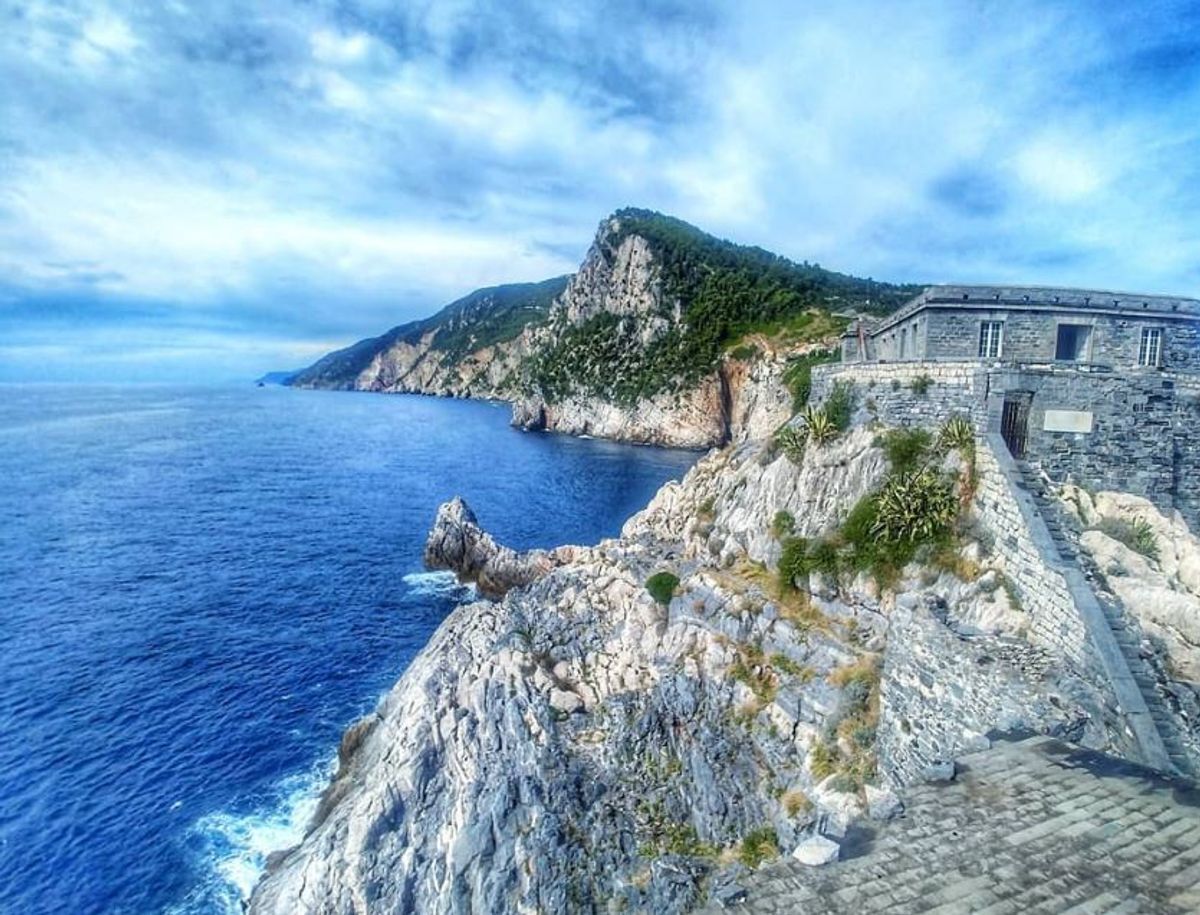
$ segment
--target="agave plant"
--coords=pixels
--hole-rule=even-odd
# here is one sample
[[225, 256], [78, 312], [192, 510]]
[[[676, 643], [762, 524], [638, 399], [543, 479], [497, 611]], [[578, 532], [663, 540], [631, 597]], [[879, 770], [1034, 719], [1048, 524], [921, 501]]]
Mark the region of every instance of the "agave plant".
[[785, 425], [775, 433], [774, 442], [794, 464], [798, 464], [802, 461], [806, 444], [807, 428]]
[[975, 441], [973, 428], [969, 420], [960, 414], [956, 414], [947, 420], [940, 429], [937, 440], [938, 446], [940, 451], [958, 450], [965, 453], [973, 449]]
[[823, 408], [808, 406], [802, 413], [802, 422], [809, 438], [817, 444], [822, 444], [833, 439], [838, 435], [839, 429], [827, 411]]
[[897, 475], [888, 480], [879, 494], [876, 519], [871, 532], [884, 541], [904, 541], [916, 543], [932, 540], [948, 528], [957, 516], [957, 502], [952, 485], [931, 468], [926, 467], [914, 472]]

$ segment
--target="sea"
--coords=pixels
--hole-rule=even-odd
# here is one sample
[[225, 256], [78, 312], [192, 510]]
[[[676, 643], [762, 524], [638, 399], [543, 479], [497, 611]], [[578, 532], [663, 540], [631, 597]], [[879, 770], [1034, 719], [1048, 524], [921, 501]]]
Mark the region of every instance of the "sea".
[[333, 767], [343, 728], [375, 705], [453, 607], [474, 595], [449, 574], [422, 569], [422, 545], [439, 503], [460, 494], [499, 541], [518, 548], [594, 543], [612, 535], [666, 481], [683, 475], [697, 454], [514, 430], [501, 405], [413, 396], [304, 391], [272, 386], [209, 387], [0, 385], [0, 913], [45, 913], [239, 913], [270, 852], [296, 844]]

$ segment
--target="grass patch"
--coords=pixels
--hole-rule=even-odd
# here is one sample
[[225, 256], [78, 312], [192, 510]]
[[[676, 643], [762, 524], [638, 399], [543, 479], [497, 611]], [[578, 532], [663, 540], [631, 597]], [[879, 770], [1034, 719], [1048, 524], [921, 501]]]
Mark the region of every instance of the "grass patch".
[[914, 394], [922, 397], [926, 396], [933, 384], [933, 379], [925, 373], [911, 380], [909, 387]]
[[933, 438], [929, 432], [920, 428], [897, 428], [888, 431], [882, 438], [881, 444], [894, 473], [910, 473], [922, 467], [932, 451]]
[[759, 867], [763, 863], [776, 857], [779, 853], [778, 838], [775, 829], [769, 826], [763, 826], [748, 833], [744, 836], [739, 849], [738, 858], [744, 865], [752, 869]]
[[775, 515], [772, 521], [771, 530], [774, 537], [778, 539], [791, 535], [795, 529], [795, 518], [790, 512], [783, 510], [779, 510]]
[[792, 395], [792, 413], [797, 413], [807, 405], [811, 393], [812, 369], [817, 365], [839, 361], [839, 354], [833, 350], [821, 349], [790, 359], [781, 378]]
[[1098, 527], [1101, 532], [1122, 543], [1127, 547], [1153, 561], [1158, 561], [1160, 554], [1157, 539], [1150, 524], [1142, 519], [1135, 519], [1131, 522], [1116, 518], [1107, 518], [1102, 520]]

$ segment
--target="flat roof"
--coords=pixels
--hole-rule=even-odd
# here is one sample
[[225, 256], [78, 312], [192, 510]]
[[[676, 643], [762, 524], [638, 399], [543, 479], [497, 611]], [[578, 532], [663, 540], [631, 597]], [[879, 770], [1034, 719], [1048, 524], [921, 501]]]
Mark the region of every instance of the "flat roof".
[[[895, 312], [866, 327], [867, 333], [875, 335], [927, 308], [960, 308], [975, 310], [992, 308], [1085, 311], [1115, 315], [1145, 314], [1160, 318], [1200, 319], [1200, 300], [1184, 297], [1100, 290], [1037, 286], [946, 284], [930, 286]], [[850, 327], [843, 336], [854, 336], [858, 331]]]

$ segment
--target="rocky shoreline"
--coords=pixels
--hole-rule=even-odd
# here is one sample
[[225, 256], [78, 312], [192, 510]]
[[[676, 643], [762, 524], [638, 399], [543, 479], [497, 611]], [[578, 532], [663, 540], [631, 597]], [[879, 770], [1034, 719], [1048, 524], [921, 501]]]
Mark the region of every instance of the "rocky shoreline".
[[[277, 859], [250, 901], [253, 913], [688, 911], [708, 901], [737, 897], [742, 876], [763, 861], [821, 839], [839, 843], [862, 821], [896, 812], [893, 786], [913, 777], [938, 777], [944, 766], [912, 761], [913, 728], [927, 729], [946, 760], [985, 741], [982, 716], [1008, 729], [1063, 735], [1105, 750], [1120, 744], [1106, 700], [1080, 671], [1025, 640], [1029, 622], [1002, 586], [1005, 562], [981, 537], [963, 546], [968, 561], [956, 570], [917, 563], [886, 593], [866, 575], [834, 580], [814, 573], [799, 595], [774, 586], [782, 540], [771, 521], [786, 512], [800, 537], [815, 537], [837, 525], [890, 471], [876, 431], [864, 414], [846, 434], [793, 460], [762, 437], [711, 452], [679, 483], [668, 483], [618, 537], [590, 547], [518, 553], [493, 542], [459, 499], [442, 507], [429, 538], [427, 560], [477, 582], [490, 599], [464, 604], [452, 613], [371, 717], [347, 733], [340, 770], [303, 844]], [[664, 571], [676, 582], [672, 593], [656, 598], [646, 582]], [[923, 682], [940, 664], [945, 680]]]

